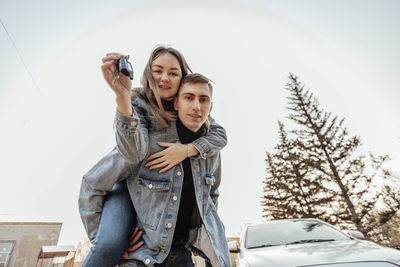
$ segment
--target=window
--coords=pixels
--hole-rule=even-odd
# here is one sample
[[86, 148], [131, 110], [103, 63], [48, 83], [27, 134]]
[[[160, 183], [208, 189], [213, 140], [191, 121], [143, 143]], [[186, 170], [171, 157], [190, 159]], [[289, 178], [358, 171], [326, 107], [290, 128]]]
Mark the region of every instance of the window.
[[7, 267], [14, 245], [14, 241], [6, 241], [0, 240], [0, 267]]

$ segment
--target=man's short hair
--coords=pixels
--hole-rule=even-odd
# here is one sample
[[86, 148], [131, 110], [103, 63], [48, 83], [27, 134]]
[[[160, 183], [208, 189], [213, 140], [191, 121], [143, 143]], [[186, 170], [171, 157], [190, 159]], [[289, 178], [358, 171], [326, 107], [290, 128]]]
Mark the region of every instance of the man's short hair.
[[181, 88], [184, 84], [188, 84], [203, 83], [207, 84], [210, 90], [211, 97], [213, 93], [213, 88], [212, 83], [214, 82], [210, 79], [199, 73], [190, 73], [192, 74], [188, 74], [182, 79], [180, 87], [181, 85]]

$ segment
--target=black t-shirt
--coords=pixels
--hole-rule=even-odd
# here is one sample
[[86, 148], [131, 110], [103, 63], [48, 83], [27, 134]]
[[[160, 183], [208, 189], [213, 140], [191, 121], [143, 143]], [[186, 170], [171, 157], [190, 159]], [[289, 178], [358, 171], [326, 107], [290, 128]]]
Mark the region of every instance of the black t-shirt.
[[177, 112], [174, 109], [174, 100], [167, 100], [161, 99], [162, 104], [164, 109], [167, 111], [172, 111]]
[[[190, 158], [187, 158], [182, 162], [184, 175], [180, 203], [174, 236], [173, 241], [173, 245], [178, 245], [183, 242], [188, 236], [189, 230], [194, 228], [198, 226], [198, 208], [196, 203], [193, 179], [190, 161]], [[179, 138], [182, 144], [187, 144], [192, 142], [197, 139], [205, 133], [205, 129], [204, 125], [197, 133], [191, 131], [182, 124], [178, 117], [176, 124]]]

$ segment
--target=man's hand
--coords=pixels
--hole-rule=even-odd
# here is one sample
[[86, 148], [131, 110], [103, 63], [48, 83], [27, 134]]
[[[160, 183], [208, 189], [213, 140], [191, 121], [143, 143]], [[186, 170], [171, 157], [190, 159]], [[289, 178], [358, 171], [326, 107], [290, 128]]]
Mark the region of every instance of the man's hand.
[[144, 242], [142, 241], [138, 242], [138, 241], [142, 235], [143, 232], [136, 227], [137, 228], [134, 228], [129, 240], [129, 244], [127, 249], [122, 256], [124, 259], [128, 258], [128, 253], [132, 252], [136, 250], [143, 245]]

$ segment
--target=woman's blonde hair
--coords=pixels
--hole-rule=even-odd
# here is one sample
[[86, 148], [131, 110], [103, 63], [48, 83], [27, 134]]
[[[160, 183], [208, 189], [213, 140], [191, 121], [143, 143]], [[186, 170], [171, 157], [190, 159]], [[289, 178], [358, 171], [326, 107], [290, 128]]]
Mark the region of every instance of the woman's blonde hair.
[[[143, 75], [141, 81], [143, 89], [142, 93], [144, 94], [147, 101], [148, 101], [152, 108], [156, 121], [165, 127], [169, 127], [169, 121], [176, 120], [176, 112], [172, 111], [166, 111], [163, 106], [157, 84], [153, 76], [152, 69], [152, 65], [153, 61], [163, 54], [168, 53], [174, 56], [178, 60], [181, 70], [182, 74], [181, 81], [187, 74], [192, 72], [186, 61], [181, 53], [177, 50], [173, 48], [159, 45], [153, 50], [147, 63], [144, 69]], [[139, 93], [136, 90], [135, 94]]]

